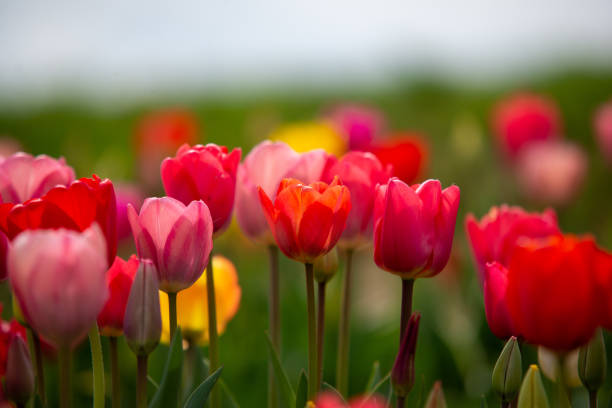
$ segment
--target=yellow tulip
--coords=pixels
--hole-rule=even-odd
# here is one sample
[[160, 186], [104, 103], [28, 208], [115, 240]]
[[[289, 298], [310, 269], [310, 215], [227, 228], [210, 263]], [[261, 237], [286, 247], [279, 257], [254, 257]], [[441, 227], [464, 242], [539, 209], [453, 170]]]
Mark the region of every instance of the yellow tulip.
[[346, 142], [343, 138], [334, 128], [332, 125], [322, 121], [304, 122], [289, 124], [281, 127], [273, 132], [268, 139], [281, 141], [285, 142], [297, 152], [306, 152], [314, 149], [321, 148], [332, 154], [339, 156], [346, 152], [347, 148]]
[[[177, 296], [177, 302], [178, 324], [181, 328], [183, 336], [188, 341], [200, 344], [208, 344], [208, 321], [206, 272], [190, 287], [179, 292]], [[238, 282], [237, 272], [232, 262], [223, 256], [215, 255], [213, 259], [213, 270], [215, 285], [215, 293], [217, 317], [217, 329], [219, 334], [223, 333], [227, 324], [237, 312], [240, 304], [241, 294], [241, 289]], [[160, 304], [162, 319], [162, 342], [169, 343], [169, 331], [168, 298], [166, 293], [160, 291]]]

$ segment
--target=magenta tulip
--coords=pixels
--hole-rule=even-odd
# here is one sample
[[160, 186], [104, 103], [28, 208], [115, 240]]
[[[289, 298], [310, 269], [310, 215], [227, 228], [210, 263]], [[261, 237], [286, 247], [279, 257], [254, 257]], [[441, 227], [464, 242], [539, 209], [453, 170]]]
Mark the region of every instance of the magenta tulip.
[[460, 189], [454, 185], [442, 190], [439, 180], [428, 180], [421, 184], [412, 187], [393, 177], [386, 185], [378, 186], [374, 214], [374, 259], [378, 266], [405, 279], [434, 276], [443, 269], [449, 258], [454, 234], [456, 217], [460, 198]]
[[166, 292], [174, 293], [189, 287], [201, 276], [208, 261], [212, 246], [213, 220], [206, 204], [200, 200], [191, 202], [186, 206], [179, 201], [170, 197], [162, 198], [146, 198], [139, 215], [132, 206], [128, 204], [128, 215], [135, 241], [138, 254], [141, 259], [151, 259], [156, 266], [158, 274], [160, 289]]
[[372, 143], [373, 139], [386, 128], [384, 114], [369, 106], [345, 104], [334, 107], [326, 116], [328, 120], [332, 123], [339, 133], [343, 135], [349, 147], [349, 150], [359, 150], [363, 151], [368, 150]]
[[508, 282], [508, 269], [501, 264], [497, 262], [488, 263], [485, 271], [484, 288], [484, 299], [486, 319], [492, 333], [503, 340], [513, 335], [517, 336], [519, 335], [516, 331], [512, 323], [506, 297]]
[[594, 125], [596, 136], [596, 140], [600, 149], [601, 153], [607, 161], [609, 165], [612, 165], [612, 99], [601, 106], [597, 111], [594, 120]]
[[59, 349], [70, 349], [75, 347], [85, 336], [91, 327], [96, 324], [96, 319], [103, 307], [108, 295], [106, 280], [107, 263], [105, 238], [97, 224], [93, 224], [90, 228], [82, 232], [62, 229], [52, 230], [28, 230], [17, 236], [8, 254], [8, 264], [10, 284], [23, 314], [28, 323], [47, 341]]
[[3, 203], [21, 203], [31, 199], [41, 197], [54, 187], [58, 185], [68, 186], [75, 178], [75, 174], [72, 168], [66, 164], [64, 158], [54, 159], [45, 155], [41, 155], [34, 157], [26, 153], [21, 152], [12, 155], [0, 161], [0, 196]]
[[389, 169], [384, 167], [372, 153], [364, 152], [350, 152], [344, 156], [329, 169], [323, 177], [325, 182], [331, 182], [336, 175], [350, 191], [352, 205], [344, 231], [338, 244], [345, 248], [356, 248], [370, 241], [372, 234], [372, 221], [377, 184], [386, 184], [390, 176]]
[[237, 169], [240, 161], [241, 153], [240, 148], [232, 150], [229, 154], [226, 147], [213, 144], [190, 146], [186, 144], [179, 148], [174, 158], [166, 158], [161, 164], [161, 177], [167, 195], [176, 199], [187, 205], [192, 201], [201, 200], [207, 205], [213, 221], [215, 233], [220, 233], [230, 222], [234, 201]]

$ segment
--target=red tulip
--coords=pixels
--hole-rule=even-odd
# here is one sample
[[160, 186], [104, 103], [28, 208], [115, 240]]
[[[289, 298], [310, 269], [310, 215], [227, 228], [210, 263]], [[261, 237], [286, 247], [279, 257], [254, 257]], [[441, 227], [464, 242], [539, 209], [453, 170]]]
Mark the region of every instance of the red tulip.
[[454, 185], [442, 190], [439, 180], [428, 180], [421, 184], [411, 187], [396, 178], [392, 178], [386, 185], [378, 186], [374, 214], [374, 259], [378, 266], [405, 279], [434, 276], [442, 270], [449, 259], [460, 196], [460, 189]]
[[123, 320], [126, 306], [131, 287], [137, 270], [139, 265], [139, 259], [133, 254], [127, 262], [119, 257], [116, 258], [106, 275], [106, 279], [109, 292], [109, 296], [104, 306], [97, 319], [101, 334], [108, 336], [121, 336], [123, 329]]
[[42, 155], [34, 157], [26, 153], [20, 152], [12, 155], [0, 161], [0, 196], [3, 203], [21, 203], [31, 199], [40, 197], [57, 185], [61, 185], [65, 186], [71, 183], [75, 178], [74, 171], [70, 166], [66, 165], [65, 160], [61, 158], [57, 160], [45, 155]]
[[529, 213], [519, 207], [503, 205], [499, 207], [492, 207], [486, 215], [478, 222], [471, 213], [466, 218], [465, 226], [473, 257], [477, 265], [480, 281], [484, 286], [486, 267], [487, 263], [498, 262], [503, 266], [507, 266], [513, 250], [519, 240], [523, 238], [538, 238], [556, 234], [560, 232], [557, 223], [557, 218], [553, 209], [548, 209], [541, 213]]
[[23, 231], [30, 229], [51, 229], [64, 228], [78, 231], [82, 231], [88, 228], [95, 222], [99, 225], [106, 239], [107, 260], [109, 265], [113, 262], [116, 254], [117, 245], [116, 220], [116, 200], [113, 186], [110, 180], [106, 179], [102, 180], [95, 175], [91, 178], [82, 178], [72, 183], [67, 187], [58, 186], [50, 190], [40, 198], [29, 200], [22, 204], [0, 204], [0, 228], [11, 240]]
[[263, 189], [259, 187], [259, 195], [265, 215], [278, 247], [290, 258], [305, 263], [313, 263], [316, 258], [329, 252], [336, 244], [344, 229], [351, 206], [350, 195], [348, 188], [342, 185], [337, 178], [330, 184], [316, 182], [306, 186], [296, 179], [285, 179], [280, 183], [276, 197], [273, 203]]
[[594, 119], [594, 124], [598, 145], [603, 155], [611, 166], [612, 164], [612, 99], [599, 108]]
[[372, 236], [372, 221], [377, 185], [386, 183], [390, 177], [389, 169], [385, 168], [373, 154], [364, 152], [349, 152], [331, 167], [323, 177], [324, 181], [331, 181], [337, 175], [350, 192], [352, 206], [347, 220], [346, 227], [339, 242], [339, 246], [354, 248], [362, 245], [370, 241]]
[[399, 134], [391, 135], [388, 141], [373, 144], [370, 150], [380, 161], [385, 166], [391, 165], [391, 175], [398, 178], [408, 184], [414, 183], [424, 171], [427, 161], [427, 148], [421, 137], [417, 135], [407, 134]]
[[561, 123], [559, 111], [554, 101], [540, 95], [527, 93], [518, 93], [507, 98], [498, 103], [493, 113], [493, 130], [503, 151], [511, 158], [515, 158], [522, 148], [535, 141], [546, 141], [558, 138], [561, 134]]
[[234, 202], [236, 178], [237, 169], [240, 161], [241, 151], [238, 147], [229, 153], [226, 147], [213, 144], [190, 146], [186, 144], [179, 148], [174, 158], [167, 158], [162, 162], [161, 169], [162, 182], [168, 196], [175, 198], [187, 205], [193, 200], [202, 200], [209, 208], [214, 226], [214, 232], [218, 233], [226, 227], [231, 219]]
[[[21, 325], [14, 319], [10, 321], [6, 321], [0, 320], [0, 379], [4, 376], [6, 369], [8, 350], [11, 340], [15, 336], [19, 336], [26, 341], [26, 328]], [[2, 311], [4, 305], [0, 304], [0, 314]]]
[[558, 235], [544, 239], [523, 241], [516, 248], [510, 260], [508, 270], [508, 283], [506, 296], [511, 319], [516, 331], [529, 343], [540, 345], [553, 350], [566, 351], [574, 349], [587, 343], [603, 319], [597, 284], [599, 274], [612, 273], [612, 256], [598, 248], [593, 239]]
[[208, 263], [210, 253], [212, 249], [212, 238], [213, 224], [210, 213], [206, 205], [200, 200], [192, 201], [186, 206], [179, 201], [170, 197], [146, 199], [139, 214], [132, 206], [128, 204], [128, 215], [132, 229], [139, 257], [143, 259], [150, 259], [156, 267], [160, 289], [166, 292], [177, 292], [189, 287], [200, 277]]
[[512, 336], [520, 336], [513, 324], [511, 318], [507, 300], [508, 272], [507, 268], [497, 262], [487, 263], [485, 271], [483, 288], [486, 319], [492, 333], [496, 336], [502, 339], [506, 339]]
[[18, 235], [9, 251], [8, 260], [9, 278], [13, 293], [26, 320], [35, 331], [57, 348], [74, 348], [96, 322], [96, 318], [106, 302], [108, 291], [105, 280], [108, 267], [105, 255], [105, 239], [96, 223], [82, 233], [64, 229], [50, 230], [29, 230]]

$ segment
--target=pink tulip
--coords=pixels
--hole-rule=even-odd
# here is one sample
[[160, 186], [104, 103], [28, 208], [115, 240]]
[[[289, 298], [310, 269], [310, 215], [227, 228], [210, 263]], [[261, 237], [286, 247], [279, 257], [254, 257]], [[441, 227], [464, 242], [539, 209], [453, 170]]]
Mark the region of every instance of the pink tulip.
[[548, 209], [541, 213], [529, 213], [519, 207], [503, 205], [499, 207], [492, 207], [486, 215], [478, 222], [472, 214], [467, 215], [465, 226], [474, 259], [477, 265], [480, 281], [484, 286], [487, 263], [498, 262], [503, 266], [507, 266], [512, 252], [520, 239], [527, 238], [539, 238], [560, 233], [556, 215], [553, 209]]
[[351, 248], [356, 248], [370, 241], [372, 236], [372, 221], [377, 185], [386, 183], [390, 176], [390, 169], [384, 167], [372, 153], [364, 152], [349, 152], [330, 168], [323, 177], [325, 182], [331, 182], [336, 175], [350, 191], [352, 205], [343, 234], [339, 242], [340, 247]]
[[54, 159], [45, 155], [41, 155], [34, 157], [26, 153], [20, 152], [12, 155], [0, 161], [0, 195], [2, 202], [9, 203], [21, 203], [31, 199], [41, 197], [51, 189], [57, 185], [67, 186], [74, 180], [75, 176], [73, 169], [65, 163], [64, 158]]
[[602, 153], [610, 165], [612, 165], [612, 100], [606, 103], [599, 108], [596, 114], [594, 123], [597, 141]]
[[484, 301], [486, 318], [491, 331], [494, 335], [502, 339], [506, 339], [513, 335], [517, 336], [519, 335], [514, 328], [511, 319], [506, 296], [508, 281], [508, 272], [507, 268], [497, 262], [487, 263], [484, 282]]
[[96, 223], [83, 232], [62, 229], [52, 230], [27, 230], [16, 237], [8, 255], [9, 278], [11, 286], [24, 316], [30, 325], [46, 340], [59, 349], [64, 348], [74, 348], [83, 338], [94, 324], [107, 299], [108, 291], [105, 281], [107, 268], [105, 237]]
[[296, 153], [293, 149], [283, 142], [276, 142], [264, 141], [256, 146], [245, 158], [244, 162], [239, 166], [236, 190], [236, 216], [239, 224], [244, 233], [251, 239], [273, 244], [274, 240], [270, 231], [259, 200], [258, 187], [261, 187], [268, 197], [274, 200], [281, 180], [285, 178], [297, 178], [307, 184], [322, 180], [323, 174], [336, 161], [335, 157], [320, 149], [300, 154]]
[[132, 233], [127, 213], [127, 207], [129, 203], [138, 211], [139, 211], [144, 199], [143, 195], [139, 188], [135, 185], [123, 184], [115, 185], [116, 202], [117, 208], [117, 237], [119, 242], [121, 242], [131, 238]]
[[190, 286], [201, 276], [208, 261], [212, 246], [213, 222], [207, 205], [200, 201], [191, 201], [187, 207], [179, 201], [170, 197], [161, 198], [146, 198], [139, 215], [132, 206], [128, 204], [128, 216], [132, 229], [138, 254], [141, 259], [150, 259], [156, 266], [161, 290], [172, 293], [185, 289]]
[[336, 128], [338, 132], [344, 136], [346, 140], [350, 150], [359, 150], [361, 151], [368, 150], [374, 138], [384, 130], [385, 126], [385, 119], [382, 113], [370, 107], [358, 105], [350, 105], [340, 105], [336, 107], [328, 113], [327, 117]]
[[412, 187], [396, 178], [391, 178], [386, 185], [378, 186], [374, 214], [374, 259], [378, 266], [405, 279], [434, 276], [442, 270], [449, 259], [455, 227], [456, 218], [460, 197], [460, 189], [454, 185], [442, 190], [439, 180], [428, 180], [421, 184]]
[[213, 144], [190, 146], [186, 144], [179, 148], [174, 158], [167, 158], [162, 162], [161, 169], [162, 182], [168, 196], [175, 198], [187, 205], [194, 200], [202, 200], [208, 206], [213, 221], [215, 233], [220, 233], [230, 222], [234, 201], [237, 169], [240, 161], [241, 151], [238, 147], [229, 153], [226, 147]]
[[533, 143], [524, 149], [519, 156], [517, 162], [517, 173], [518, 181], [525, 195], [538, 202], [555, 205], [565, 205], [574, 198], [584, 181], [587, 172], [588, 160], [584, 151], [577, 146], [566, 142], [543, 142], [541, 143]]

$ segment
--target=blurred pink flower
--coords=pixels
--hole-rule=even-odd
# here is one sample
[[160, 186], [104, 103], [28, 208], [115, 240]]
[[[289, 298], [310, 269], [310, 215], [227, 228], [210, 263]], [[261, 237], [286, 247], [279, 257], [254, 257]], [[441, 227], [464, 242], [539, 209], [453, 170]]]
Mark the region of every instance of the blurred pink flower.
[[54, 159], [45, 155], [41, 155], [34, 157], [28, 153], [19, 152], [0, 160], [0, 196], [3, 203], [21, 203], [31, 199], [41, 197], [54, 187], [58, 185], [67, 186], [74, 180], [75, 176], [74, 170], [66, 164], [64, 158]]
[[143, 194], [137, 185], [125, 184], [119, 184], [115, 186], [115, 191], [117, 207], [117, 237], [119, 242], [126, 240], [131, 239], [132, 233], [128, 218], [127, 209], [128, 204], [132, 205], [138, 212], [144, 200]]
[[530, 143], [555, 139], [561, 137], [561, 117], [555, 102], [541, 95], [530, 93], [516, 93], [500, 101], [496, 106], [493, 113], [493, 130], [501, 148], [509, 158], [514, 159], [522, 149]]
[[373, 395], [370, 397], [360, 396], [352, 398], [348, 403], [345, 403], [338, 395], [331, 392], [322, 392], [317, 397], [315, 404], [316, 408], [386, 408], [386, 401], [381, 397], [377, 395]]
[[190, 202], [188, 206], [170, 197], [161, 198], [146, 198], [139, 214], [132, 206], [128, 204], [128, 215], [135, 241], [139, 257], [143, 259], [150, 259], [156, 266], [159, 279], [159, 286], [161, 290], [173, 293], [185, 289], [190, 286], [201, 276], [208, 261], [212, 246], [212, 240], [213, 222], [207, 206], [200, 200]]
[[350, 150], [359, 150], [363, 151], [368, 150], [374, 138], [382, 132], [386, 126], [384, 115], [375, 109], [367, 106], [352, 104], [344, 104], [332, 108], [325, 116], [345, 139]]
[[595, 116], [594, 123], [597, 141], [602, 153], [610, 165], [612, 166], [612, 99], [599, 108]]
[[26, 320], [35, 331], [57, 348], [74, 348], [83, 338], [94, 324], [107, 299], [108, 289], [105, 281], [107, 268], [105, 237], [96, 223], [83, 232], [62, 229], [52, 230], [28, 230], [18, 235], [14, 241], [8, 255], [9, 276], [11, 287]]
[[553, 205], [564, 205], [571, 201], [576, 195], [583, 183], [587, 173], [588, 161], [587, 157], [583, 150], [576, 145], [568, 142], [552, 141], [546, 142], [532, 143], [522, 151], [517, 160], [516, 171], [518, 181], [525, 195], [534, 200], [543, 203]]

